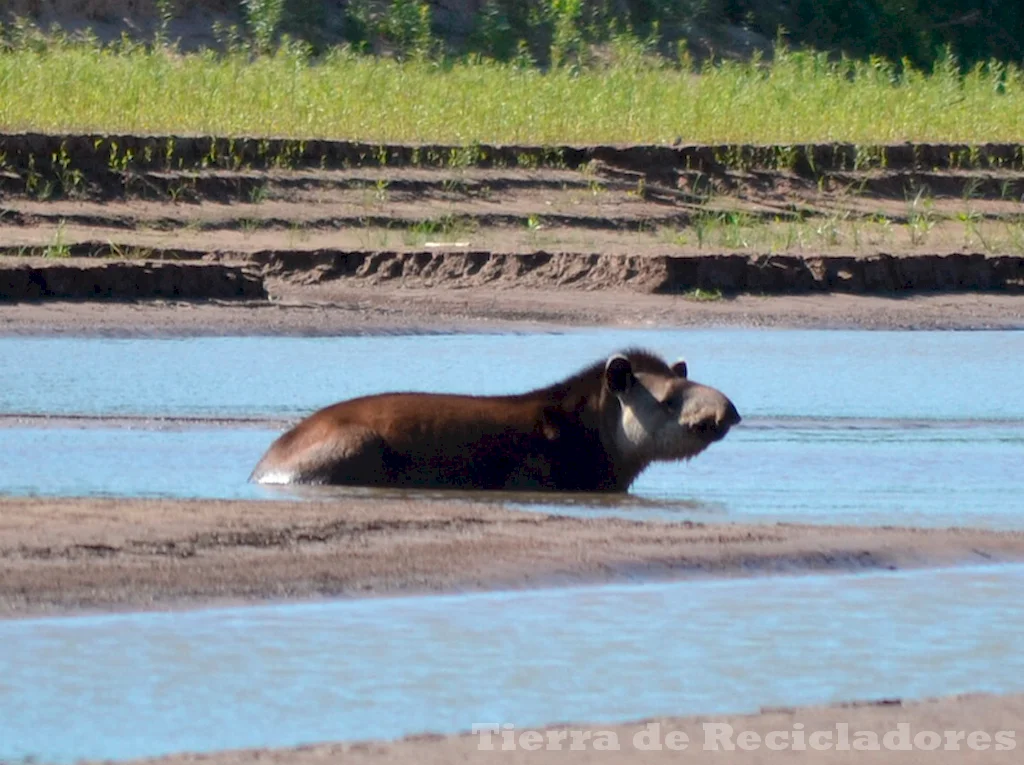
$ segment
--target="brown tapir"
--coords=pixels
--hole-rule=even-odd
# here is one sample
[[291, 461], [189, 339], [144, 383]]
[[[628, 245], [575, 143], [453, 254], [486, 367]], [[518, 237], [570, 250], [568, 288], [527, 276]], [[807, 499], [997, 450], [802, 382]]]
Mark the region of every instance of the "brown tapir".
[[689, 459], [723, 437], [741, 418], [731, 401], [718, 391], [688, 380], [685, 361], [670, 365], [646, 351], [629, 350], [591, 366], [561, 382], [523, 394], [487, 397], [418, 393], [387, 393], [344, 401], [314, 413], [277, 439], [257, 465], [249, 479], [262, 483], [340, 484], [369, 486], [521, 490], [624, 491], [652, 461]]

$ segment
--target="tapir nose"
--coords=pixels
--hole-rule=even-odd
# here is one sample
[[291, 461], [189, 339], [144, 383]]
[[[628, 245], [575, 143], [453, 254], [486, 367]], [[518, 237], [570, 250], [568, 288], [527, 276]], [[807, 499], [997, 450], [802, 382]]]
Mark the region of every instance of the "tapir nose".
[[731, 427], [739, 423], [742, 419], [734, 404], [724, 395], [715, 389], [704, 386], [696, 386], [690, 392], [687, 409], [692, 412], [691, 428], [710, 440], [717, 440], [725, 436]]
[[735, 406], [731, 401], [727, 400], [727, 405], [724, 412], [721, 417], [721, 423], [729, 427], [739, 424], [743, 420]]

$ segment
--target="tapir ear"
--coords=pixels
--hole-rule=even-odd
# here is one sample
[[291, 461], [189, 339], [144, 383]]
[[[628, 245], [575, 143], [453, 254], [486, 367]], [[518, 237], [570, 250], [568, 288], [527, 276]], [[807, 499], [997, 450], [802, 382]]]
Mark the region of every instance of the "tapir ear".
[[671, 366], [671, 370], [679, 377], [684, 378], [688, 378], [688, 369], [686, 361], [684, 359], [680, 359]]
[[608, 388], [612, 393], [619, 394], [626, 392], [634, 383], [635, 379], [629, 359], [621, 355], [614, 355], [608, 359], [605, 372], [605, 381]]

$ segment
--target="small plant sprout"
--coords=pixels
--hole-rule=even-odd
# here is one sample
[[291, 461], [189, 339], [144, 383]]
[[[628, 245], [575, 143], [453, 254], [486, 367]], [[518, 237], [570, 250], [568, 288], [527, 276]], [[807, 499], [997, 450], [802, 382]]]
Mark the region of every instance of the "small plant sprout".
[[58, 224], [53, 238], [49, 244], [43, 249], [43, 256], [49, 258], [66, 258], [71, 256], [71, 248], [66, 239], [66, 221], [62, 218]]

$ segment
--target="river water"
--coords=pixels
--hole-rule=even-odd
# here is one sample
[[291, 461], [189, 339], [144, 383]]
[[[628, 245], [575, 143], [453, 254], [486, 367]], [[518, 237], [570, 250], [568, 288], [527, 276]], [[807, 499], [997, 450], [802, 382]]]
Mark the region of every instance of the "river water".
[[422, 731], [457, 732], [482, 722], [537, 726], [555, 721], [623, 721], [647, 716], [751, 712], [763, 705], [796, 705], [885, 697], [921, 697], [970, 691], [1024, 692], [1024, 657], [1017, 637], [1024, 633], [1024, 565], [871, 574], [694, 581], [429, 597], [342, 601], [193, 611], [0, 621], [0, 760], [33, 756], [45, 761], [149, 756], [177, 751], [286, 745], [340, 739], [391, 738]]
[[[549, 383], [623, 347], [640, 346], [689, 361], [691, 378], [726, 391], [746, 419], [727, 438], [690, 463], [655, 465], [639, 478], [628, 498], [558, 497], [512, 498], [529, 507], [580, 514], [624, 514], [637, 518], [750, 520], [1024, 528], [1024, 332], [908, 332], [729, 330], [632, 331], [601, 329], [548, 334], [471, 334], [314, 338], [268, 337], [163, 339], [0, 338], [0, 355], [20, 361], [0, 368], [0, 456], [7, 468], [0, 477], [0, 494], [106, 495], [276, 499], [282, 493], [245, 482], [251, 467], [285, 425], [320, 407], [351, 396], [399, 389], [477, 393], [513, 393]], [[38, 415], [74, 415], [75, 419], [46, 420]]]
[[[1016, 637], [1024, 632], [1024, 565], [833, 576], [772, 577], [260, 606], [243, 608], [0, 621], [0, 760], [115, 758], [344, 739], [389, 738], [422, 731], [456, 732], [478, 723], [546, 724], [556, 720], [617, 721], [652, 716], [754, 711], [762, 705], [797, 705], [863, 698], [1024, 691], [1024, 657]], [[552, 334], [297, 338], [104, 339], [96, 338], [0, 338], [0, 494], [189, 497], [374, 496], [366, 490], [283, 491], [247, 484], [248, 471], [283, 427], [314, 409], [353, 395], [395, 389], [504, 394], [547, 384], [623, 347], [640, 346], [689, 361], [692, 377], [727, 392], [746, 419], [727, 438], [690, 463], [657, 465], [641, 476], [628, 496], [515, 496], [521, 506], [582, 515], [614, 514], [637, 518], [1024, 527], [1024, 394], [1024, 333], [696, 330], [652, 332], [589, 330]]]

